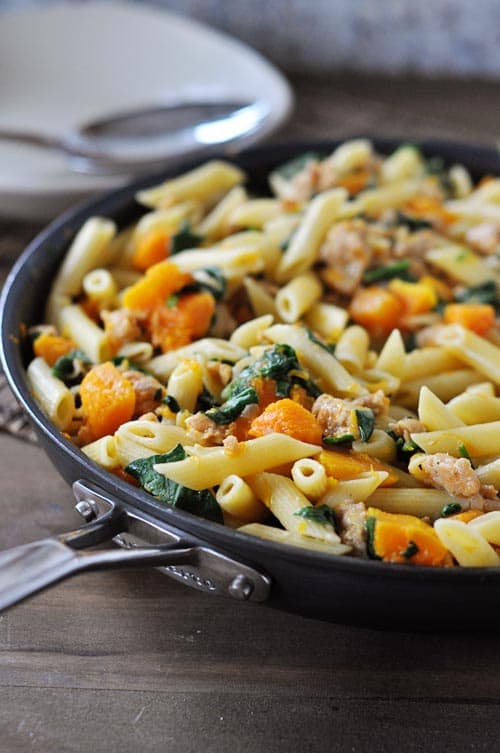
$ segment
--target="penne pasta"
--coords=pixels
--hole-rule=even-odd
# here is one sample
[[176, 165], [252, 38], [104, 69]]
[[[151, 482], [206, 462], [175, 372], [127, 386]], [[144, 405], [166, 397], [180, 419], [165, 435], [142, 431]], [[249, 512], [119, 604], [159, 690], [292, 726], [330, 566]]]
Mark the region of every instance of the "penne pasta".
[[250, 486], [256, 495], [282, 524], [285, 529], [295, 534], [309, 537], [336, 544], [341, 542], [331, 523], [325, 522], [320, 523], [301, 514], [305, 510], [313, 507], [309, 501], [296, 487], [291, 480], [281, 475], [270, 473], [260, 473], [251, 476], [247, 479]]
[[342, 394], [353, 395], [363, 394], [364, 390], [351, 374], [346, 370], [334, 356], [310, 339], [305, 328], [297, 326], [275, 324], [264, 332], [265, 336], [272, 342], [277, 343], [284, 342], [288, 344], [301, 354], [301, 358], [305, 366], [316, 376], [321, 380], [324, 390]]
[[257, 497], [248, 483], [239, 476], [235, 474], [231, 474], [224, 479], [220, 485], [216, 493], [216, 498], [223, 511], [233, 516], [242, 522], [248, 521], [251, 522], [264, 520], [267, 516], [267, 510], [265, 506]]
[[58, 324], [61, 331], [64, 335], [74, 341], [79, 348], [94, 362], [98, 363], [109, 359], [111, 352], [106, 332], [96, 324], [93, 320], [88, 317], [79, 305], [69, 305], [61, 308], [58, 317]]
[[278, 315], [282, 321], [293, 323], [298, 321], [311, 307], [321, 297], [322, 291], [322, 287], [314, 274], [310, 273], [304, 273], [296, 277], [283, 287], [280, 290], [276, 297], [276, 307]]
[[213, 206], [224, 194], [236, 185], [241, 184], [244, 180], [244, 173], [237, 167], [227, 162], [213, 160], [179, 177], [168, 180], [158, 186], [140, 191], [137, 195], [137, 199], [141, 204], [151, 208], [169, 207], [175, 204], [186, 201], [197, 201], [207, 207]]
[[307, 209], [303, 219], [295, 233], [276, 271], [277, 279], [282, 282], [308, 270], [316, 260], [320, 244], [339, 212], [341, 206], [347, 197], [346, 192], [342, 189], [334, 189], [319, 195], [313, 199]]
[[32, 360], [28, 367], [27, 372], [28, 385], [34, 397], [44, 413], [61, 431], [65, 431], [73, 420], [75, 409], [73, 395], [63, 382], [53, 376], [51, 371], [43, 359], [39, 357]]
[[350, 547], [340, 543], [335, 543], [301, 535], [285, 530], [258, 523], [250, 523], [238, 528], [239, 532], [248, 534], [265, 540], [297, 547], [321, 553], [330, 554], [343, 555], [349, 553]]
[[200, 456], [192, 455], [184, 460], [173, 463], [159, 464], [154, 468], [158, 473], [189, 488], [199, 490], [218, 485], [229, 475], [234, 474], [245, 477], [285, 463], [292, 462], [300, 458], [312, 456], [320, 452], [321, 447], [299, 441], [285, 435], [272, 433], [262, 437], [239, 443], [234, 449], [227, 447], [214, 447]]
[[465, 364], [476, 370], [498, 385], [500, 384], [500, 348], [490, 343], [485, 339], [459, 325], [451, 325], [438, 332], [436, 339], [445, 350]]

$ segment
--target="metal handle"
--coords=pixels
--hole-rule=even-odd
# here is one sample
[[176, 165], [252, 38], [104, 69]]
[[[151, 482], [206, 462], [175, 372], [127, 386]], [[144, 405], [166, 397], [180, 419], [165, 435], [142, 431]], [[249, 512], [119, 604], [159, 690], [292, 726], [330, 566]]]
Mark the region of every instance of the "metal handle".
[[[77, 481], [73, 490], [78, 500], [77, 509], [88, 519], [95, 518], [85, 526], [57, 537], [46, 539], [0, 552], [0, 610], [6, 609], [43, 589], [79, 572], [111, 568], [136, 567], [148, 565], [164, 568], [167, 574], [197, 589], [247, 600], [264, 601], [269, 594], [270, 578], [252, 568], [208, 547], [185, 545], [177, 538], [175, 543], [146, 546], [138, 546], [128, 542], [125, 536], [117, 535], [129, 530], [131, 522], [140, 523], [143, 530], [149, 527], [147, 516], [129, 513], [110, 500], [102, 490]], [[90, 549], [113, 539], [119, 541], [123, 548]]]
[[133, 550], [121, 549], [90, 551], [76, 550], [58, 540], [50, 538], [18, 547], [0, 553], [0, 610], [8, 608], [41, 590], [78, 572], [108, 568], [135, 567], [144, 565], [169, 566], [190, 562], [193, 558], [193, 548], [171, 550], [167, 547], [138, 548]]

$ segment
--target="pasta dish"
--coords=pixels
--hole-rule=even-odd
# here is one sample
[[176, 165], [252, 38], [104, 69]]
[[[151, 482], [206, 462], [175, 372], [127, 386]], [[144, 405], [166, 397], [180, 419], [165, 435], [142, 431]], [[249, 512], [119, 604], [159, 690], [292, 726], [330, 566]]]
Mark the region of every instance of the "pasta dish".
[[500, 565], [500, 326], [495, 315], [500, 305], [500, 179], [487, 176], [475, 184], [464, 165], [445, 166], [438, 158], [427, 159], [416, 146], [405, 143], [388, 156], [377, 153], [368, 139], [346, 141], [329, 154], [305, 153], [270, 172], [270, 196], [256, 196], [245, 188], [246, 174], [231, 162], [213, 161], [136, 194], [146, 213], [130, 227], [118, 228], [112, 219], [92, 217], [77, 231], [55, 279], [47, 302], [46, 322], [28, 330], [34, 353], [27, 370], [29, 386], [40, 407], [60, 431], [101, 467], [152, 494], [158, 501], [261, 538], [319, 552], [436, 567]]

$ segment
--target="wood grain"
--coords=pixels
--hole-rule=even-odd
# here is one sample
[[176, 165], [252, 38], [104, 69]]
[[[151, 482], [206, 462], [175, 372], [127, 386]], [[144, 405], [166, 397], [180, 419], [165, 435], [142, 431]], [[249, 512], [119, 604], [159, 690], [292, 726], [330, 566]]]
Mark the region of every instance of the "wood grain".
[[[105, 572], [82, 575], [40, 595], [0, 616], [0, 750], [4, 753], [27, 751], [133, 753], [137, 751], [184, 753], [228, 753], [344, 751], [358, 753], [442, 753], [464, 751], [491, 753], [497, 749], [500, 730], [500, 654], [496, 635], [427, 635], [379, 632], [317, 622], [259, 607], [213, 598], [188, 590], [154, 570], [127, 572]], [[352, 131], [405, 136], [450, 137], [491, 143], [497, 133], [500, 91], [486, 84], [452, 86], [449, 82], [420, 83], [338, 78], [329, 82], [298, 80], [298, 112], [280, 137], [341, 136]], [[12, 546], [74, 527], [81, 522], [72, 505], [71, 494], [39, 448], [0, 433], [0, 456], [2, 460], [0, 548]], [[3, 222], [0, 234], [3, 275], [37, 227]]]

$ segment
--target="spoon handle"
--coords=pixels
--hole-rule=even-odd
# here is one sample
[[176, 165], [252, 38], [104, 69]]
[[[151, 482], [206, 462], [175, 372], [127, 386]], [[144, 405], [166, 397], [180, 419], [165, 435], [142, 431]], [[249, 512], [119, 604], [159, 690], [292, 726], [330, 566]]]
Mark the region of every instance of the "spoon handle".
[[0, 140], [13, 141], [39, 147], [61, 150], [66, 150], [64, 142], [56, 137], [25, 131], [21, 131], [5, 128], [0, 128]]

